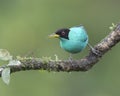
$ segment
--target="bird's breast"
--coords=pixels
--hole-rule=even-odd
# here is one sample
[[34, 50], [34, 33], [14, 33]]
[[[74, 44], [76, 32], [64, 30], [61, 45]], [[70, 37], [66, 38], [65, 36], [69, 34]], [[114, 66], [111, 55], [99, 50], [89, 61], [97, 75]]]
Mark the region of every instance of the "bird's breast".
[[60, 46], [65, 50], [71, 53], [77, 53], [83, 50], [86, 46], [88, 42], [89, 41], [82, 42], [84, 41], [77, 41], [71, 40], [67, 40], [63, 39], [65, 40], [60, 40]]

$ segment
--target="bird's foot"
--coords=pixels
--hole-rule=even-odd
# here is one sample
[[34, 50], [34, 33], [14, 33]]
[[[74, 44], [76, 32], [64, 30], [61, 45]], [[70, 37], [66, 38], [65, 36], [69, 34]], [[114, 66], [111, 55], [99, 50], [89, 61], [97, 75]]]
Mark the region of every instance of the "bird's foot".
[[103, 56], [102, 55], [100, 51], [95, 49], [96, 48], [93, 48], [89, 43], [88, 45], [90, 48], [92, 52], [93, 53], [99, 57]]
[[95, 49], [95, 48], [92, 47], [91, 49], [92, 53], [93, 53], [99, 57], [103, 56], [102, 55], [100, 51]]
[[73, 62], [73, 58], [71, 53], [68, 59], [71, 63]]
[[71, 53], [68, 59], [68, 62], [69, 60], [72, 65], [73, 63], [73, 58]]

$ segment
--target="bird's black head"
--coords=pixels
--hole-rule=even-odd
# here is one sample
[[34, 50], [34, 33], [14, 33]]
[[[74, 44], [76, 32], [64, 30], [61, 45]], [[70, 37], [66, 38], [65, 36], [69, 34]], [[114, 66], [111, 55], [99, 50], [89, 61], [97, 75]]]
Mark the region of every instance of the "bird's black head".
[[62, 28], [64, 29], [60, 29], [55, 32], [55, 34], [56, 34], [63, 38], [68, 39], [69, 39], [68, 35], [70, 30], [66, 28]]

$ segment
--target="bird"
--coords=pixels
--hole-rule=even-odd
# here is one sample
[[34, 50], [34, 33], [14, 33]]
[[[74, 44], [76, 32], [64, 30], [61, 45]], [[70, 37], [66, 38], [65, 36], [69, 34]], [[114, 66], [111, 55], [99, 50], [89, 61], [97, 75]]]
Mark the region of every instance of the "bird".
[[54, 38], [58, 38], [60, 40], [60, 44], [61, 48], [68, 52], [72, 54], [75, 54], [80, 52], [84, 49], [85, 49], [86, 46], [89, 45], [88, 42], [88, 36], [87, 32], [84, 27], [83, 25], [79, 25], [81, 26], [76, 26], [69, 28], [63, 28], [58, 30], [54, 33], [50, 35], [49, 36], [49, 37]]

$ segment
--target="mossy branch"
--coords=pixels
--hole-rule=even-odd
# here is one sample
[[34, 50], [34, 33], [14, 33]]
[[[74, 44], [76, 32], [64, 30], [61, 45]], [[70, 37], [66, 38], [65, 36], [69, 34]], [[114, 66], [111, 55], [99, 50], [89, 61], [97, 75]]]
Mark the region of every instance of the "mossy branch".
[[0, 77], [2, 72], [6, 67], [9, 67], [11, 71], [11, 73], [18, 72], [18, 71], [33, 70], [41, 70], [54, 71], [58, 72], [63, 71], [67, 72], [76, 71], [87, 71], [93, 67], [93, 65], [95, 65], [100, 59], [101, 61], [101, 57], [106, 53], [114, 46], [120, 41], [120, 23], [115, 26], [109, 28], [112, 28], [112, 32], [110, 32], [108, 36], [107, 36], [101, 41], [96, 45], [94, 47], [95, 51], [96, 49], [99, 55], [97, 55], [90, 50], [89, 54], [85, 57], [79, 60], [71, 60], [73, 61], [67, 60], [58, 60], [60, 59], [53, 60], [48, 57], [40, 58], [24, 58], [20, 57], [16, 59], [22, 63], [18, 65], [13, 65], [1, 66], [0, 69]]

